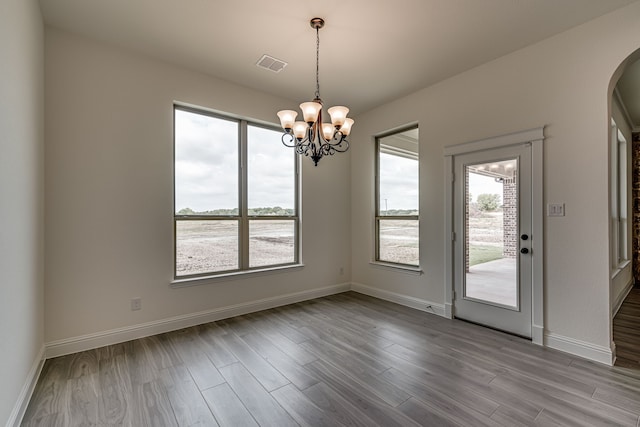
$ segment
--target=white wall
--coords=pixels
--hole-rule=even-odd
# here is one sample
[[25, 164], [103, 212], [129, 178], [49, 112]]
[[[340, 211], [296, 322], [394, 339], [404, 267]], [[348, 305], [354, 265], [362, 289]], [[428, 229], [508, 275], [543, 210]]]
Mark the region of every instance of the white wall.
[[[46, 28], [46, 250], [45, 336], [47, 343], [56, 342], [160, 320], [338, 284], [346, 281], [350, 274], [350, 253], [349, 154], [338, 155], [322, 160], [316, 169], [308, 158], [303, 159], [303, 269], [174, 289], [169, 287], [173, 272], [173, 101], [179, 101], [273, 123], [277, 122], [276, 111], [294, 105], [295, 101], [277, 98], [53, 29]], [[130, 311], [132, 297], [142, 297], [142, 311]], [[340, 266], [345, 268], [344, 276], [339, 274]]]
[[[582, 349], [605, 355], [610, 351], [610, 335], [608, 219], [608, 158], [609, 84], [613, 74], [624, 59], [640, 46], [640, 2], [471, 70], [357, 117], [357, 131], [352, 146], [352, 281], [376, 288], [442, 304], [444, 300], [444, 174], [443, 147], [545, 125], [544, 203], [566, 203], [566, 217], [545, 218], [545, 324], [548, 344], [571, 351]], [[369, 265], [373, 243], [374, 147], [372, 135], [415, 121], [420, 125], [421, 189], [421, 262], [425, 275], [413, 276]]]
[[0, 56], [2, 60], [0, 76], [0, 199], [0, 270], [3, 274], [0, 289], [0, 395], [0, 424], [15, 421], [20, 403], [42, 356], [43, 338], [43, 104], [43, 25], [39, 7], [36, 0], [6, 0], [0, 7]]

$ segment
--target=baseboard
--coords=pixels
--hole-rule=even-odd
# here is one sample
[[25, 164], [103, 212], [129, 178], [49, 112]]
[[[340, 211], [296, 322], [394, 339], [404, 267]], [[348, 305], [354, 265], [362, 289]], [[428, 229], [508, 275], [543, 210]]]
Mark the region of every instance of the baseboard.
[[545, 346], [581, 357], [610, 366], [613, 366], [614, 360], [614, 355], [611, 348], [604, 347], [567, 337], [547, 332], [545, 335]]
[[633, 279], [633, 277], [625, 287], [624, 291], [622, 292], [621, 293], [615, 303], [612, 314], [612, 318], [616, 316], [624, 301], [633, 288], [634, 284]]
[[111, 330], [46, 343], [46, 357], [50, 358], [78, 352], [176, 330], [241, 315], [294, 303], [348, 291], [351, 287], [349, 283], [336, 285], [283, 295], [230, 306], [183, 315]]
[[33, 363], [22, 389], [6, 424], [7, 427], [18, 427], [21, 423], [32, 395], [45, 362], [45, 346], [43, 345]]
[[351, 286], [352, 291], [399, 304], [443, 317], [446, 317], [446, 312], [444, 304], [435, 303], [426, 300], [380, 289], [371, 287], [358, 283], [352, 283]]

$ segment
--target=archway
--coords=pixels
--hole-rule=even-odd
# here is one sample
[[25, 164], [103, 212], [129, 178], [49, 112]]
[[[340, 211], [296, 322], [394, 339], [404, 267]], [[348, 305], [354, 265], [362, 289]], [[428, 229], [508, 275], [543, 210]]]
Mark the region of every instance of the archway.
[[[609, 159], [610, 201], [609, 211], [610, 225], [609, 229], [611, 278], [610, 285], [611, 317], [611, 333], [615, 348], [617, 365], [631, 366], [635, 365], [640, 367], [640, 358], [633, 349], [638, 343], [634, 333], [628, 329], [634, 327], [633, 319], [619, 319], [627, 314], [616, 317], [626, 298], [634, 298], [633, 283], [640, 283], [640, 114], [640, 49], [631, 55], [618, 67], [611, 80], [609, 88], [609, 121], [610, 125], [609, 140]], [[640, 328], [640, 314], [637, 319], [637, 327]]]

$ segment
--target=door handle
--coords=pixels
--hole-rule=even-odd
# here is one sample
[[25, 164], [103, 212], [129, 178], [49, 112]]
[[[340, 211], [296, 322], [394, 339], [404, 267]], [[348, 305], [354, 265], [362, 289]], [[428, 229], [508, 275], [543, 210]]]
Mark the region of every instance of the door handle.
[[529, 253], [529, 249], [527, 248], [523, 248], [519, 251], [523, 254], [527, 254]]

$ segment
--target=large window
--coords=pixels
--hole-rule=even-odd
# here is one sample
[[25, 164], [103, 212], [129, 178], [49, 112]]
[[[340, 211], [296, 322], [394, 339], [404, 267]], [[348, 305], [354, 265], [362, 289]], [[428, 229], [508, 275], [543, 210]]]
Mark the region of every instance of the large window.
[[419, 182], [418, 149], [418, 128], [416, 127], [376, 138], [377, 160], [376, 199], [376, 261], [403, 265], [415, 267], [419, 267]]
[[174, 185], [175, 265], [175, 278], [181, 278], [211, 275], [298, 263], [298, 161], [293, 151], [281, 144], [281, 131], [246, 121], [234, 119], [175, 105], [174, 118], [175, 181]]
[[612, 246], [611, 250], [612, 268], [619, 268], [619, 266], [628, 260], [627, 247], [628, 222], [627, 215], [627, 141], [614, 120], [611, 120], [611, 176], [610, 180], [611, 184], [611, 226]]

